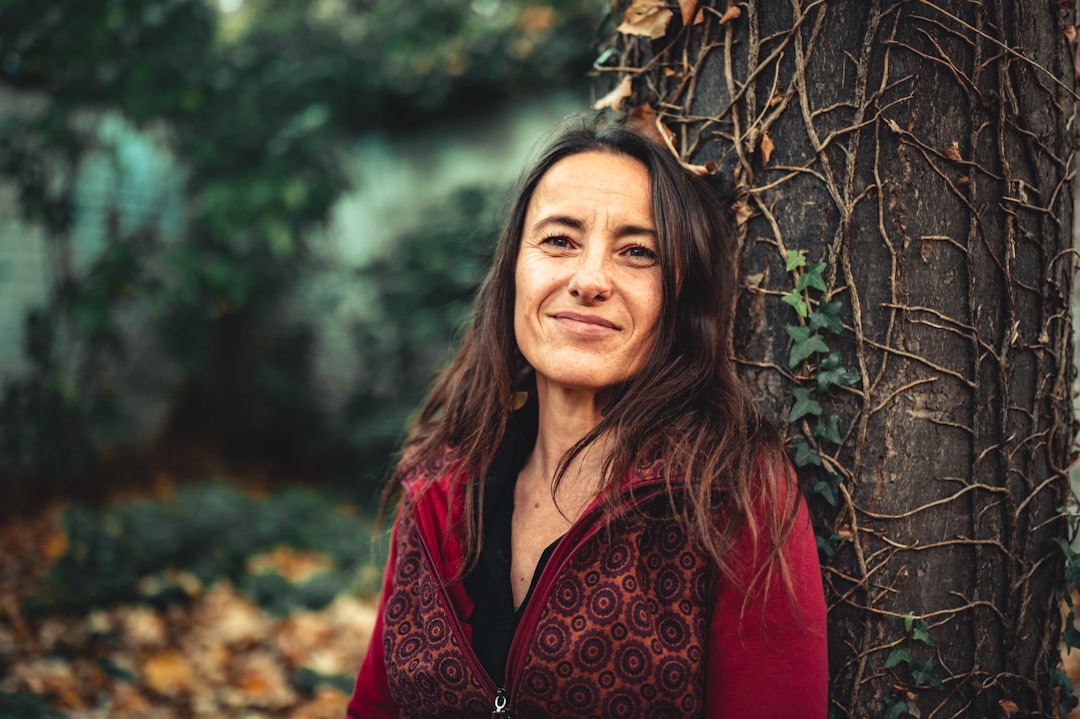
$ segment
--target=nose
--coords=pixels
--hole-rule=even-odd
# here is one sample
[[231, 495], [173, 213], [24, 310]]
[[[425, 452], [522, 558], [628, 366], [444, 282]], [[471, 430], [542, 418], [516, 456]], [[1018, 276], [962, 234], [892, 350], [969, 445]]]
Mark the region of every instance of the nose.
[[588, 305], [606, 300], [611, 295], [611, 282], [604, 260], [598, 253], [591, 253], [587, 252], [571, 277], [568, 286], [571, 295], [584, 304]]

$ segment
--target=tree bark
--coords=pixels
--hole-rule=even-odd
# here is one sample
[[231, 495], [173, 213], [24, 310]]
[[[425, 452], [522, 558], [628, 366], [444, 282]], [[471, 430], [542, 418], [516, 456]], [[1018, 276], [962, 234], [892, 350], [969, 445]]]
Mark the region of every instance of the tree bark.
[[[1075, 83], [1072, 2], [1016, 0], [751, 0], [734, 3], [683, 0], [657, 38], [634, 34], [643, 26], [621, 25], [599, 65], [598, 95], [630, 77], [632, 93], [620, 103], [649, 127], [659, 128], [685, 163], [713, 176], [729, 195], [739, 223], [743, 285], [733, 346], [749, 386], [783, 423], [800, 387], [823, 408], [820, 419], [809, 413], [788, 426], [789, 439], [807, 444], [800, 472], [807, 479], [823, 552], [830, 621], [831, 705], [837, 717], [944, 717], [1053, 716], [1058, 697], [1053, 685], [1061, 634], [1062, 558], [1054, 540], [1067, 537], [1068, 466], [1074, 432], [1070, 396], [1072, 357], [1069, 307], [1074, 259], [1072, 248]], [[841, 301], [842, 334], [815, 330], [830, 348], [789, 368], [790, 326], [805, 327], [828, 301]], [[831, 352], [858, 381], [820, 391], [815, 382]], [[826, 290], [791, 290], [817, 261]], [[623, 0], [615, 10], [615, 23], [640, 16]], [[838, 416], [839, 444], [817, 425]], [[663, 12], [662, 3], [636, 0], [634, 10]], [[792, 307], [800, 297], [811, 316], [801, 318]], [[788, 269], [801, 250], [808, 264]]]

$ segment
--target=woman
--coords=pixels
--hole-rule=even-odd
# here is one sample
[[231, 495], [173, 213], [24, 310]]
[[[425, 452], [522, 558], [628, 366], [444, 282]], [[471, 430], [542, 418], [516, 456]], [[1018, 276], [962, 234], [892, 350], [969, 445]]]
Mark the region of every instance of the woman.
[[478, 296], [474, 317], [455, 360], [439, 378], [408, 439], [392, 486], [403, 491], [376, 627], [348, 709], [350, 717], [777, 717], [826, 715], [825, 608], [814, 538], [777, 433], [760, 415], [727, 357], [736, 282], [731, 239], [723, 211], [705, 181], [686, 173], [669, 151], [617, 123], [606, 127], [580, 123], [563, 130], [525, 175], [500, 237], [492, 269]]

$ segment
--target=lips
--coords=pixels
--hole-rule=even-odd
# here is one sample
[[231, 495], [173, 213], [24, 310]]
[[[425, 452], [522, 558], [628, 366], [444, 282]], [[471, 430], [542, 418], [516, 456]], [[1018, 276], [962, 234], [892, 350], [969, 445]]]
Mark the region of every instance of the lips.
[[604, 318], [596, 316], [572, 312], [558, 312], [551, 315], [553, 319], [569, 323], [578, 323], [598, 328], [617, 330], [620, 328], [612, 322]]

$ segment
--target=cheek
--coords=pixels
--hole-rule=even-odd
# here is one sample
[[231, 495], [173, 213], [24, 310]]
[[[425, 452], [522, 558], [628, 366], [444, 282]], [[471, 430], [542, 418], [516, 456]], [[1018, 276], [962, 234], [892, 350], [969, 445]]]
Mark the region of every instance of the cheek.
[[635, 297], [635, 313], [642, 330], [650, 333], [654, 327], [660, 320], [663, 301], [662, 296], [662, 288], [659, 279], [643, 288], [641, 292]]

